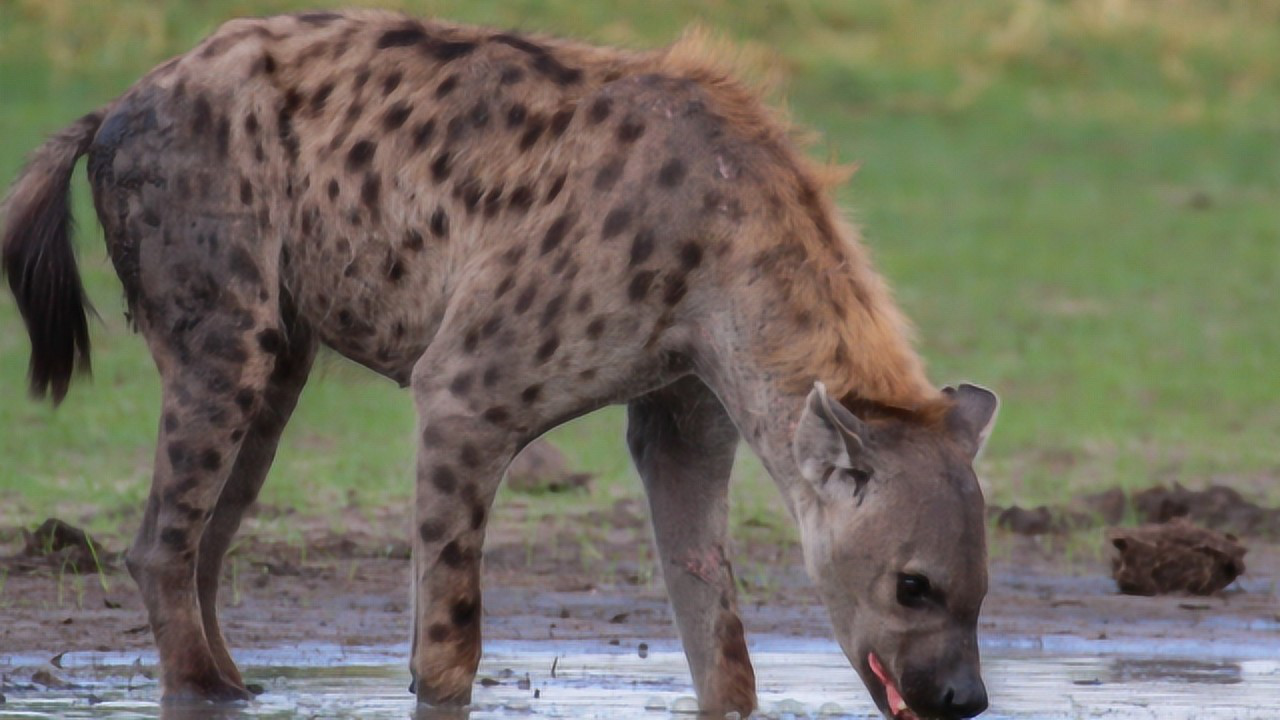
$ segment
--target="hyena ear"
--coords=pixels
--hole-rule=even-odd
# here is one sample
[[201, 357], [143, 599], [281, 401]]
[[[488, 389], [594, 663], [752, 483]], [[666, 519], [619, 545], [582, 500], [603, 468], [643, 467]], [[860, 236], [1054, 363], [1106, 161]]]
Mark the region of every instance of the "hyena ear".
[[818, 382], [809, 394], [793, 435], [792, 444], [793, 455], [802, 476], [821, 490], [833, 473], [838, 470], [850, 470], [855, 467], [855, 460], [866, 451], [865, 440], [868, 436], [868, 428], [855, 415], [828, 394], [823, 384]]
[[946, 386], [942, 391], [954, 401], [946, 417], [946, 423], [948, 430], [969, 456], [971, 460], [976, 458], [981, 451], [995, 423], [999, 405], [999, 398], [991, 391], [978, 385], [962, 384], [955, 388]]

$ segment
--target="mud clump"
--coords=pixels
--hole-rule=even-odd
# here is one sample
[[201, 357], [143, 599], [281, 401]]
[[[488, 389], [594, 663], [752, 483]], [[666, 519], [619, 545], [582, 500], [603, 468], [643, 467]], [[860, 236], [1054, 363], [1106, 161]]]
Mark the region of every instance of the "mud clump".
[[593, 474], [572, 472], [568, 468], [569, 463], [561, 451], [545, 440], [537, 440], [530, 444], [513, 460], [508, 469], [505, 483], [513, 490], [526, 493], [548, 492], [553, 493], [587, 488], [593, 478]]
[[47, 518], [34, 532], [22, 528], [23, 547], [17, 554], [0, 560], [0, 564], [14, 572], [32, 571], [41, 568], [53, 568], [74, 573], [92, 573], [112, 569], [115, 563], [110, 554], [96, 541], [83, 530], [56, 518]]
[[1158, 523], [1181, 517], [1186, 517], [1202, 525], [1233, 534], [1280, 539], [1280, 508], [1264, 508], [1245, 499], [1234, 489], [1220, 485], [1213, 485], [1202, 491], [1195, 491], [1174, 483], [1173, 488], [1155, 487], [1133, 494], [1131, 501], [1139, 517], [1146, 522]]
[[1120, 488], [1081, 496], [1067, 504], [1032, 508], [989, 506], [988, 512], [1000, 529], [1023, 535], [1064, 534], [1093, 527], [1118, 525], [1128, 516], [1147, 523], [1163, 523], [1175, 518], [1187, 518], [1204, 527], [1236, 535], [1280, 540], [1280, 508], [1266, 508], [1246, 500], [1240, 493], [1229, 487], [1215, 484], [1201, 491], [1191, 490], [1175, 483], [1172, 487], [1156, 486], [1127, 495]]
[[1197, 595], [1210, 595], [1228, 586], [1245, 570], [1244, 557], [1247, 551], [1235, 537], [1197, 526], [1184, 518], [1175, 518], [1167, 522], [1125, 529], [1114, 529], [1108, 533], [1109, 540], [1118, 553], [1113, 559], [1112, 574], [1120, 591], [1125, 594], [1148, 596], [1185, 592]]

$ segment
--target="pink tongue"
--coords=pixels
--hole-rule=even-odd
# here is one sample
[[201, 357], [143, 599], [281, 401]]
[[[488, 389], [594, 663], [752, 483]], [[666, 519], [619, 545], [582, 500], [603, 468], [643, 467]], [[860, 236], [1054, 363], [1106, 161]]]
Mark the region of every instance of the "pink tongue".
[[897, 718], [912, 718], [917, 717], [906, 706], [904, 699], [874, 653], [869, 653], [868, 658], [871, 669], [886, 689], [886, 699], [890, 712]]

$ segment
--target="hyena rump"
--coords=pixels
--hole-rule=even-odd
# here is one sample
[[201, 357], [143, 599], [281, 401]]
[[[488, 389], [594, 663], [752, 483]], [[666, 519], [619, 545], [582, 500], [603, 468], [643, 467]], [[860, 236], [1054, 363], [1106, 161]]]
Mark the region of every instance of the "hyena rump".
[[754, 95], [714, 68], [693, 40], [656, 53], [627, 52], [376, 12], [316, 13], [229, 22], [196, 48], [154, 70], [108, 106], [81, 119], [36, 151], [3, 207], [4, 267], [32, 339], [32, 391], [61, 400], [76, 366], [89, 366], [85, 300], [69, 238], [68, 185], [77, 157], [86, 154], [95, 204], [133, 321], [147, 340], [164, 383], [152, 492], [127, 564], [144, 597], [159, 650], [166, 700], [235, 700], [249, 697], [216, 621], [217, 586], [223, 555], [262, 483], [320, 344], [413, 390], [419, 417], [411, 668], [419, 701], [444, 705], [468, 704], [480, 654], [480, 560], [488, 512], [505, 467], [521, 447], [551, 427], [610, 403], [629, 403], [628, 443], [647, 490], [664, 576], [700, 702], [705, 711], [750, 713], [756, 691], [726, 552], [727, 482], [740, 434], [763, 460], [800, 528], [806, 564], [833, 619], [837, 638], [881, 709], [890, 716], [970, 717], [987, 706], [974, 632], [986, 582], [982, 499], [971, 465], [995, 417], [995, 396], [972, 385], [937, 390], [927, 380], [898, 311], [819, 179]]

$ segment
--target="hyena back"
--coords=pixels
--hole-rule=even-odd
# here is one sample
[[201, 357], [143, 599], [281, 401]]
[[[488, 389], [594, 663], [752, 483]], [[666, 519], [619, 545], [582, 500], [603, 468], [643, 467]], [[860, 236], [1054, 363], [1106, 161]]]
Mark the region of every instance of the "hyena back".
[[[639, 54], [370, 11], [231, 21], [190, 52], [158, 67], [106, 108], [85, 117], [37, 151], [5, 203], [4, 264], [32, 339], [32, 389], [62, 399], [76, 364], [89, 364], [84, 300], [68, 238], [67, 186], [76, 158], [86, 153], [95, 204], [132, 319], [146, 339], [163, 378], [163, 406], [152, 491], [127, 563], [145, 600], [160, 653], [166, 700], [248, 698], [215, 617], [222, 557], [261, 486], [318, 348], [324, 345], [413, 391], [420, 421], [413, 558], [415, 591], [412, 669], [418, 699], [431, 704], [467, 704], [480, 654], [480, 555], [489, 508], [508, 460], [528, 441], [566, 420], [611, 403], [630, 403], [628, 442], [647, 489], [669, 592], [701, 704], [706, 710], [750, 712], [755, 706], [754, 682], [726, 553], [727, 481], [740, 432], [777, 481], [805, 540], [806, 558], [849, 656], [883, 710], [967, 718], [986, 706], [972, 633], [986, 580], [980, 495], [970, 465], [994, 416], [994, 396], [970, 385], [940, 393], [927, 380], [897, 311], [850, 230], [839, 221], [818, 178], [752, 94], [699, 58], [696, 42]], [[924, 577], [946, 577], [951, 602], [934, 609], [937, 643], [906, 643], [900, 616], [908, 605], [876, 598], [874, 577]], [[909, 534], [887, 517], [906, 501], [949, 520]], [[841, 553], [873, 531], [886, 555], [854, 570]], [[862, 483], [877, 468], [894, 482]], [[856, 500], [857, 514], [833, 511]]]

